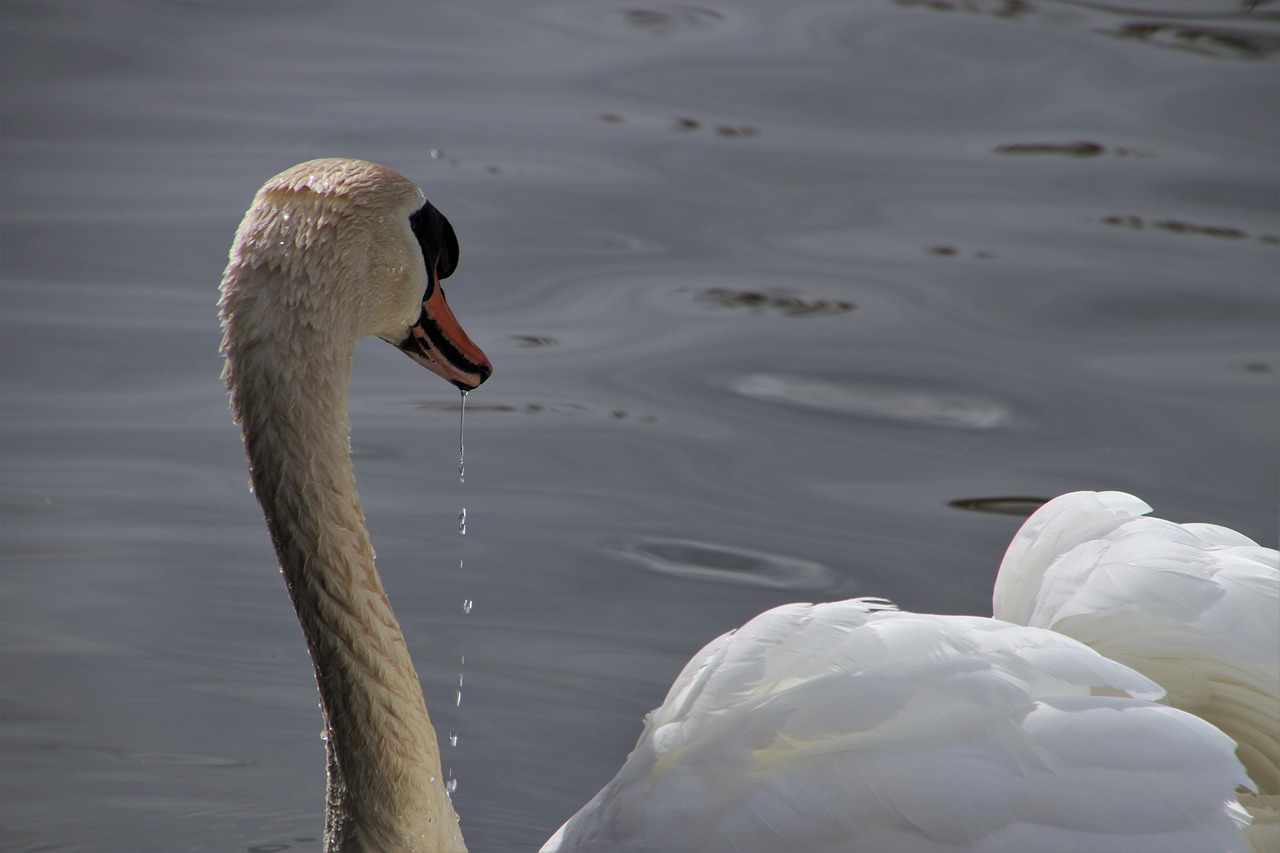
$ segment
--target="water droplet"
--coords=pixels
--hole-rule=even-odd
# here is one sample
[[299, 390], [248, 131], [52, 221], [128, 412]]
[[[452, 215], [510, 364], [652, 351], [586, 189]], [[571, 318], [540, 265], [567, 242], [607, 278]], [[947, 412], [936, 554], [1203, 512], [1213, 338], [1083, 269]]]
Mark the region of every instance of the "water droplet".
[[459, 451], [458, 462], [459, 484], [465, 484], [465, 456], [464, 435], [465, 413], [467, 393], [464, 389], [461, 393], [459, 430]]
[[460, 689], [456, 691], [455, 698], [455, 707], [460, 707], [461, 702], [462, 698], [462, 692]]
[[446, 789], [451, 795], [456, 793], [458, 782], [456, 778], [450, 778], [446, 783]]
[[459, 514], [458, 528], [461, 535], [466, 535], [467, 529], [467, 511], [465, 507], [463, 507]]
[[462, 609], [464, 614], [470, 614], [474, 606], [474, 602], [470, 599], [465, 599], [463, 603]]
[[450, 732], [449, 737], [449, 742], [452, 747], [457, 747], [459, 741], [459, 737], [457, 733]]
[[431, 159], [435, 160], [440, 158], [441, 154], [439, 150], [434, 148], [429, 151]]

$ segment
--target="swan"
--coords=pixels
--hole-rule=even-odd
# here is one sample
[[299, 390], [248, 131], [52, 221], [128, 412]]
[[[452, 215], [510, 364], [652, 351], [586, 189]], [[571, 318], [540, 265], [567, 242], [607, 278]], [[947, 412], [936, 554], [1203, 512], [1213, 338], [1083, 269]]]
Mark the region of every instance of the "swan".
[[[542, 850], [885, 851], [1244, 850], [1240, 827], [1248, 822], [1235, 793], [1251, 786], [1230, 736], [1194, 714], [1154, 701], [1166, 692], [1156, 681], [1058, 631], [991, 618], [912, 614], [877, 598], [777, 607], [707, 645], [686, 665], [615, 778], [549, 840]], [[464, 851], [456, 814], [444, 786], [437, 741], [403, 637], [377, 574], [349, 457], [346, 399], [355, 341], [376, 334], [465, 392], [485, 382], [493, 367], [449, 311], [440, 282], [457, 266], [458, 248], [451, 226], [410, 181], [383, 166], [355, 160], [327, 159], [302, 163], [266, 181], [238, 228], [221, 285], [224, 373], [253, 483], [312, 660], [320, 692], [328, 763], [326, 851]], [[1010, 568], [1004, 597], [1021, 605], [1037, 599], [1033, 575]], [[1030, 560], [1038, 554], [1034, 535], [1020, 546]]]
[[[777, 607], [705, 646], [681, 672], [617, 775], [542, 848], [542, 853], [602, 850], [986, 851], [1075, 850], [1280, 850], [1280, 553], [1227, 528], [1143, 517], [1153, 509], [1131, 494], [1077, 491], [1048, 501], [1028, 519], [1010, 544], [996, 578], [992, 618], [915, 615], [871, 599]], [[1224, 814], [1242, 817], [1228, 793], [1224, 812], [1215, 808], [1214, 794], [1234, 772], [1248, 825], [1241, 835]], [[1220, 751], [1233, 738], [1252, 785]], [[1089, 694], [1101, 687], [1137, 698], [1106, 699]], [[1206, 798], [1189, 811], [1194, 788]]]

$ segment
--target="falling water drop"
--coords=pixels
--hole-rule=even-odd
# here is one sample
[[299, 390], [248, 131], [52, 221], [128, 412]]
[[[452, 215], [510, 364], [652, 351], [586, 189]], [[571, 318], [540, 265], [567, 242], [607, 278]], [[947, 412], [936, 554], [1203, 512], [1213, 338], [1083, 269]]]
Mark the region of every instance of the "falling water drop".
[[[464, 432], [467, 393], [464, 389], [461, 394], [458, 446], [458, 480], [460, 487], [465, 487], [465, 455]], [[454, 707], [461, 707], [465, 662], [465, 655], [460, 657]], [[464, 537], [467, 532], [467, 510], [464, 505], [458, 513], [458, 533]], [[458, 782], [454, 775], [452, 767], [448, 771], [445, 786], [449, 794], [453, 795], [457, 791]], [[470, 597], [463, 599], [462, 608], [464, 615], [470, 614], [474, 606], [474, 602]], [[456, 748], [459, 742], [459, 734], [455, 731], [449, 731], [448, 740], [451, 747]], [[464, 566], [464, 559], [460, 554], [458, 565], [460, 575]], [[433, 150], [432, 157], [437, 156], [437, 152]]]
[[459, 451], [458, 462], [459, 484], [465, 484], [464, 432], [466, 399], [467, 399], [467, 393], [464, 389], [461, 394], [459, 433]]

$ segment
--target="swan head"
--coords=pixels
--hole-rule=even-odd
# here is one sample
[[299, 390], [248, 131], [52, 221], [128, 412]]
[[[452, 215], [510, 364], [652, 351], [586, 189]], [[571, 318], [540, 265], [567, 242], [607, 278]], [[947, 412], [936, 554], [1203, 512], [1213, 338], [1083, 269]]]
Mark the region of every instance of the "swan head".
[[333, 338], [336, 347], [369, 336], [378, 336], [465, 392], [476, 388], [491, 375], [493, 367], [481, 349], [469, 338], [447, 304], [441, 283], [458, 265], [458, 242], [449, 222], [410, 180], [380, 165], [357, 160], [332, 158], [302, 162], [264, 183], [238, 229], [222, 286], [222, 316], [227, 335], [223, 348], [230, 354], [238, 345], [303, 335]]

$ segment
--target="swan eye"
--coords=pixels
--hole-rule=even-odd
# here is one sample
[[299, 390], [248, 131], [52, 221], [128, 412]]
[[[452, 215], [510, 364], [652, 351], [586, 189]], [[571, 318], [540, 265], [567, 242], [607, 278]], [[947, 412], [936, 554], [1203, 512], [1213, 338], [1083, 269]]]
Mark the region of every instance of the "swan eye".
[[410, 216], [409, 221], [422, 251], [426, 268], [429, 272], [434, 269], [439, 279], [445, 279], [455, 271], [458, 262], [459, 250], [457, 239], [451, 224], [441, 213], [427, 201], [421, 208]]

